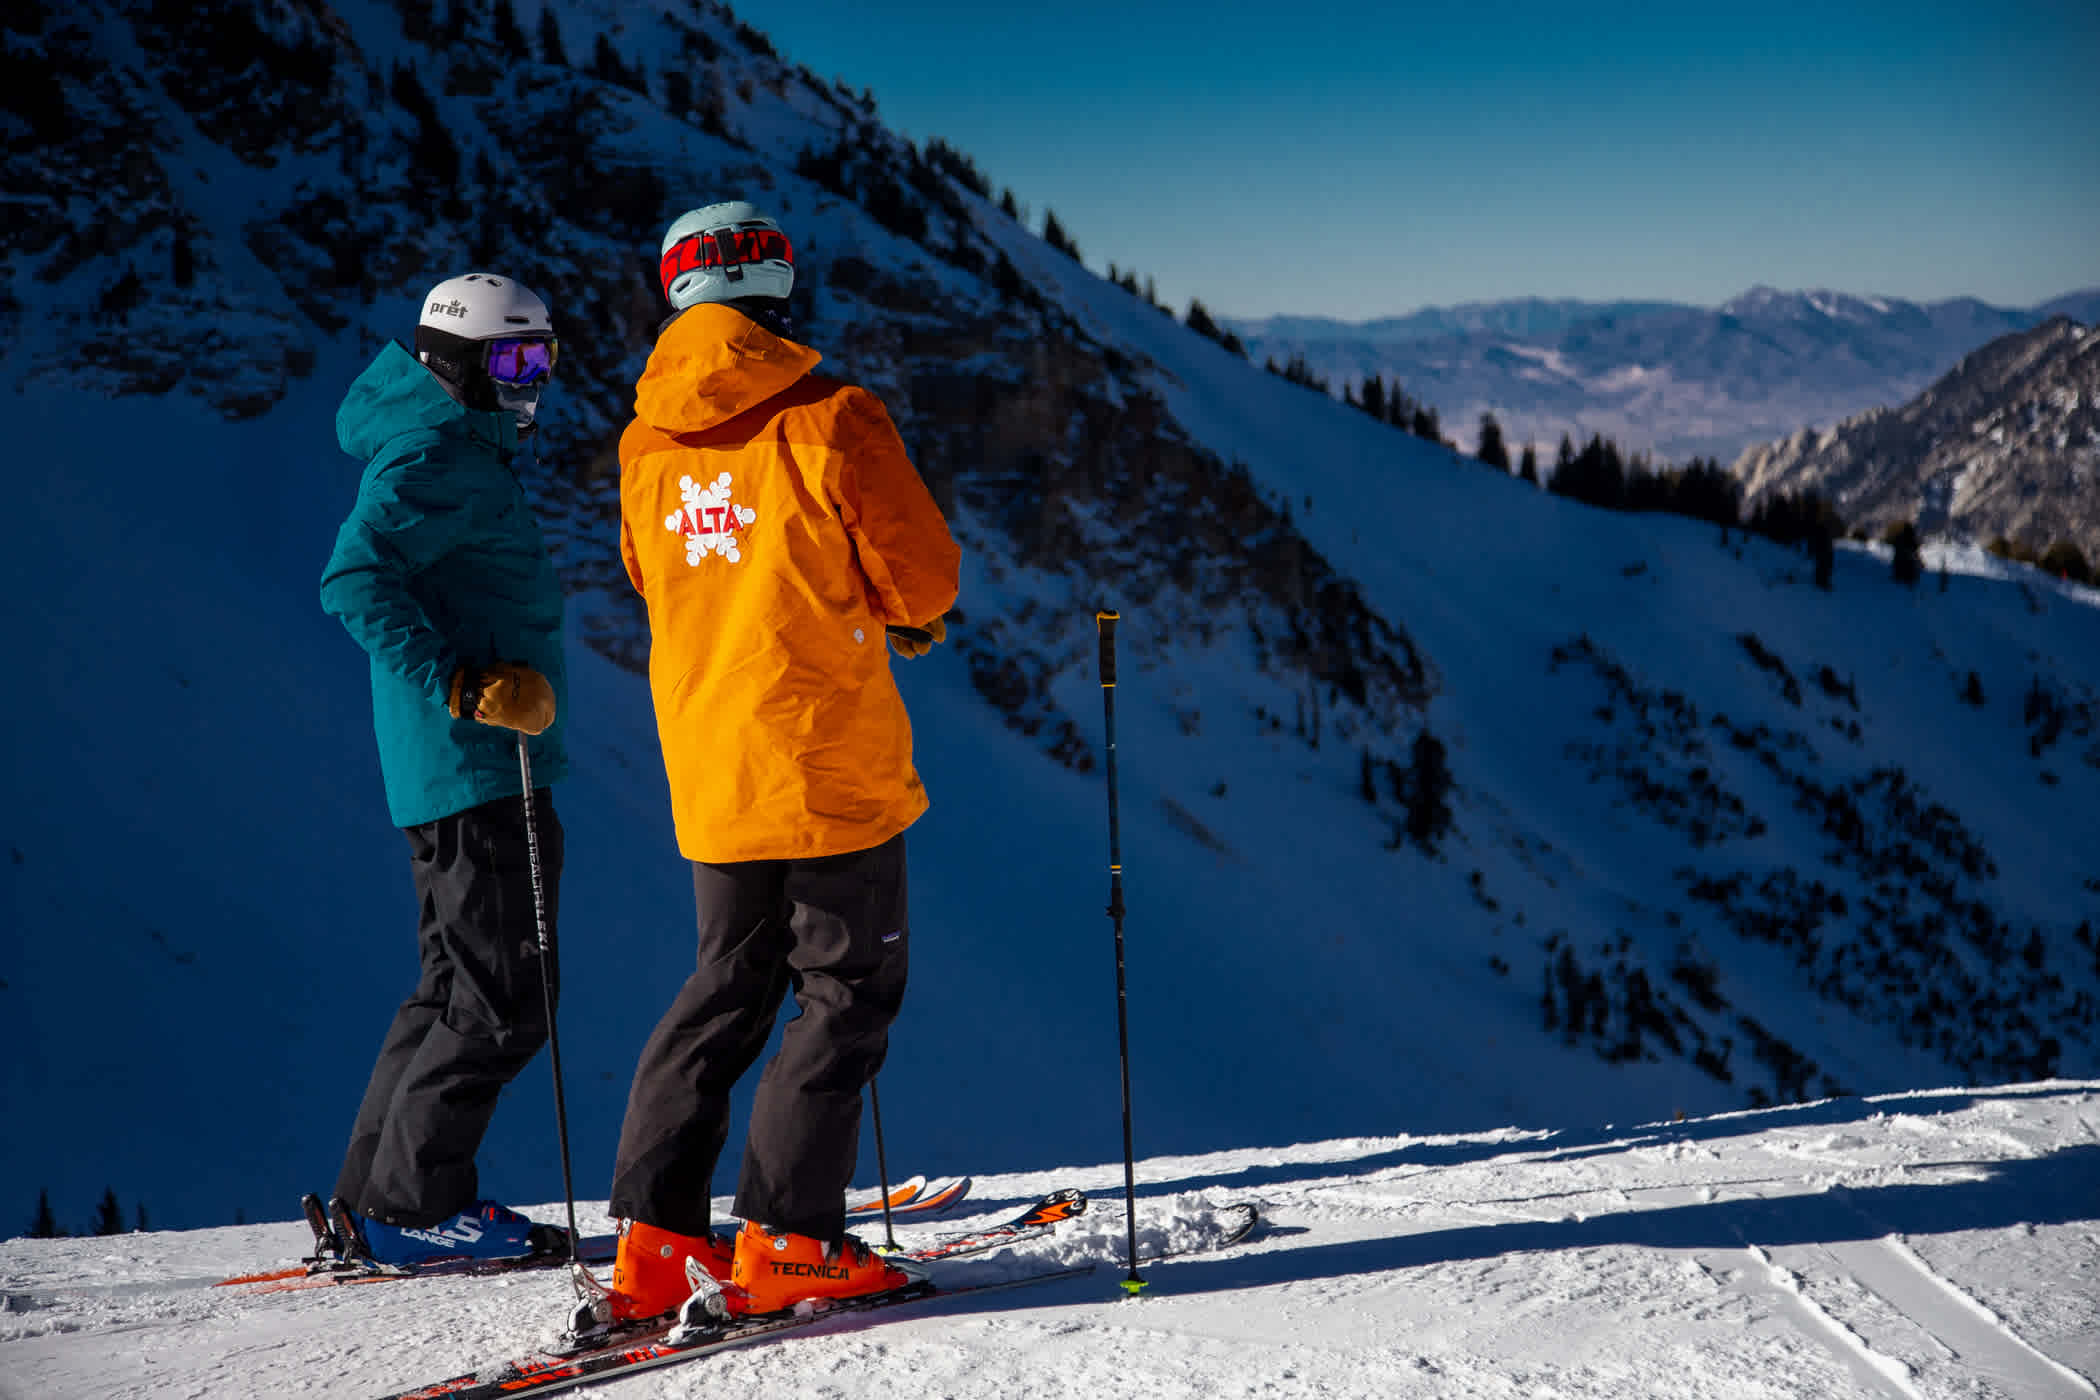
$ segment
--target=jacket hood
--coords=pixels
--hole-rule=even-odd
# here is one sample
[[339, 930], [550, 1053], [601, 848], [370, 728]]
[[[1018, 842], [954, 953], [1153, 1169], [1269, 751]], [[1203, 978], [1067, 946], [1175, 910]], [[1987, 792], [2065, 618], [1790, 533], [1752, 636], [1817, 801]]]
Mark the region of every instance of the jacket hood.
[[815, 350], [771, 333], [739, 311], [724, 305], [706, 302], [681, 313], [666, 326], [636, 388], [636, 414], [642, 421], [665, 433], [693, 432], [713, 427], [775, 396], [808, 374], [823, 357]]
[[464, 433], [485, 441], [500, 453], [508, 454], [517, 448], [517, 429], [510, 413], [472, 411], [451, 397], [436, 377], [397, 342], [389, 342], [350, 386], [336, 416], [337, 441], [344, 451], [363, 461], [372, 462], [392, 439], [415, 430]]

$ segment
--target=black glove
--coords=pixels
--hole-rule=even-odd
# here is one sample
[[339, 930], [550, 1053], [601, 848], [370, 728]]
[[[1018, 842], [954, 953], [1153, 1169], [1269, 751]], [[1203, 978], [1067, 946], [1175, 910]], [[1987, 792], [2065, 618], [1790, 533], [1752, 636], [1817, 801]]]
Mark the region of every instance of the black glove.
[[946, 632], [944, 617], [935, 617], [924, 629], [901, 625], [891, 625], [885, 628], [891, 647], [905, 658], [912, 659], [924, 656], [937, 644], [945, 640]]

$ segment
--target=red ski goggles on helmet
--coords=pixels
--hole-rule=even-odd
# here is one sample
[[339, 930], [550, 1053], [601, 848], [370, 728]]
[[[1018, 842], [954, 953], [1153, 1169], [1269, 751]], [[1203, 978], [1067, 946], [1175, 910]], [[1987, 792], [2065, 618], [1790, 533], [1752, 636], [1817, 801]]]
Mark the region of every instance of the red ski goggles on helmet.
[[682, 239], [663, 254], [660, 265], [660, 281], [667, 297], [673, 280], [688, 272], [718, 268], [730, 273], [730, 280], [737, 280], [741, 276], [733, 270], [745, 264], [777, 260], [793, 265], [792, 249], [788, 239], [777, 230], [760, 228], [742, 230], [723, 228], [701, 233]]
[[502, 338], [487, 342], [485, 367], [490, 379], [507, 386], [520, 387], [534, 384], [551, 376], [558, 356], [558, 342], [552, 338]]

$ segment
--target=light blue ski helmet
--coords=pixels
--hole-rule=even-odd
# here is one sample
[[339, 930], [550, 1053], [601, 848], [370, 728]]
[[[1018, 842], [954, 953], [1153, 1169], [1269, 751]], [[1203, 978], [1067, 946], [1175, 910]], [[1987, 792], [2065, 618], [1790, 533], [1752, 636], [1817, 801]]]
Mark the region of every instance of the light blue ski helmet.
[[701, 207], [679, 217], [667, 230], [660, 248], [660, 279], [671, 308], [681, 311], [698, 304], [739, 301], [753, 297], [786, 300], [795, 284], [792, 247], [777, 223], [749, 202], [738, 200]]

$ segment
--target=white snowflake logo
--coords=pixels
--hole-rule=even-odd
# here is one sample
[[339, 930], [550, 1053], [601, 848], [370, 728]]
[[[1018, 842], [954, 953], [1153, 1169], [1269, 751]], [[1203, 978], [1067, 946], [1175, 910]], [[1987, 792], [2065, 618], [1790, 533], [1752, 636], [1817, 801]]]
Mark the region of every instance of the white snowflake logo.
[[743, 530], [758, 518], [755, 510], [732, 503], [732, 475], [723, 471], [712, 485], [703, 488], [690, 476], [680, 477], [682, 508], [665, 518], [666, 529], [685, 538], [687, 565], [696, 567], [710, 552], [735, 563], [741, 560], [740, 540]]

